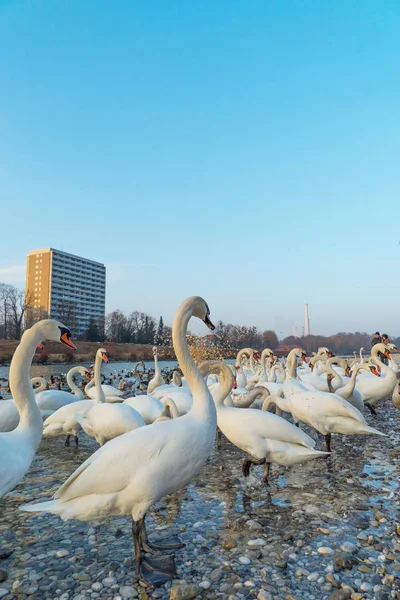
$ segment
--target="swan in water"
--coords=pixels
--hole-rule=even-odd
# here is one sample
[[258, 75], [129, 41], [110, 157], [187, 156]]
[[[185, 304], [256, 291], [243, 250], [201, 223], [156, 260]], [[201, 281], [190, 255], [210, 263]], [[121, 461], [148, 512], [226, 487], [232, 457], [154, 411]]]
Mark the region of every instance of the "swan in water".
[[153, 377], [150, 381], [147, 388], [147, 394], [150, 394], [160, 386], [163, 386], [165, 383], [158, 365], [158, 350], [155, 345], [152, 349], [154, 360], [155, 368]]
[[9, 380], [12, 394], [20, 414], [20, 419], [17, 428], [10, 432], [4, 432], [0, 434], [0, 498], [13, 489], [25, 474], [30, 466], [42, 436], [43, 424], [41, 413], [35, 401], [35, 397], [30, 380], [30, 367], [38, 344], [45, 340], [60, 341], [72, 349], [76, 349], [70, 339], [71, 335], [69, 329], [57, 321], [48, 319], [40, 321], [25, 331], [11, 361]]
[[[314, 450], [315, 444], [313, 439], [302, 431], [279, 416], [268, 412], [246, 408], [241, 409], [228, 407], [224, 403], [224, 399], [228, 396], [233, 384], [233, 377], [231, 372], [223, 362], [215, 360], [202, 363], [199, 367], [202, 374], [206, 375], [210, 372], [220, 374], [220, 388], [214, 396], [217, 412], [217, 426], [230, 442], [251, 456], [243, 462], [242, 470], [245, 476], [249, 475], [251, 465], [264, 465], [264, 481], [267, 481], [271, 462], [287, 466], [304, 462], [321, 457], [327, 457], [328, 453]], [[264, 387], [252, 389], [249, 393], [261, 394], [265, 398], [269, 398], [269, 392]]]
[[[156, 423], [137, 429], [110, 441], [91, 456], [72, 474], [56, 493], [52, 501], [23, 507], [23, 510], [49, 512], [60, 515], [64, 519], [76, 519], [85, 521], [106, 519], [129, 514], [132, 518], [132, 530], [135, 548], [136, 569], [139, 577], [154, 586], [161, 585], [176, 576], [174, 560], [170, 556], [150, 558], [143, 556], [152, 549], [146, 537], [145, 518], [150, 508], [165, 496], [175, 492], [190, 481], [200, 470], [206, 461], [213, 447], [217, 420], [215, 405], [204, 381], [190, 354], [186, 339], [186, 333], [189, 320], [193, 316], [203, 320], [210, 329], [215, 329], [209, 318], [209, 308], [201, 297], [191, 297], [181, 304], [174, 318], [172, 336], [175, 353], [193, 395], [193, 409], [184, 417]], [[171, 548], [167, 541], [164, 547]]]
[[[77, 416], [84, 416], [94, 405], [97, 400], [79, 400], [61, 407], [48, 417], [44, 422], [43, 437], [47, 437], [66, 436], [65, 446], [69, 446], [71, 434], [74, 438], [76, 448], [79, 444], [78, 433], [82, 428], [78, 420]], [[101, 365], [103, 361], [108, 362], [107, 351], [103, 348], [99, 348], [96, 353], [94, 371], [94, 380], [97, 387], [100, 387], [101, 381]]]
[[383, 363], [379, 357], [379, 352], [386, 355], [390, 360], [391, 356], [390, 350], [384, 343], [380, 343], [373, 346], [371, 350], [371, 361], [380, 368], [381, 377], [377, 378], [372, 375], [365, 375], [356, 382], [356, 388], [362, 396], [364, 404], [368, 407], [372, 414], [376, 414], [375, 406], [382, 400], [391, 397], [397, 382], [397, 377], [391, 368]]
[[36, 396], [36, 401], [40, 409], [43, 410], [55, 411], [65, 405], [79, 400], [83, 400], [84, 396], [83, 391], [74, 383], [73, 376], [77, 374], [84, 376], [89, 376], [89, 372], [86, 368], [79, 366], [71, 368], [67, 375], [67, 382], [72, 392], [68, 392], [60, 390], [47, 390], [40, 393]]

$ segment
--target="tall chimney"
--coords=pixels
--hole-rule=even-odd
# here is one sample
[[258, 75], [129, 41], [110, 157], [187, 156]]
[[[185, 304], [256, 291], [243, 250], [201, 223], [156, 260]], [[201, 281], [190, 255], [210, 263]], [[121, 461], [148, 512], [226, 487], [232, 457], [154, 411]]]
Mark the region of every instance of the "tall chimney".
[[309, 336], [310, 334], [310, 325], [309, 316], [308, 305], [307, 302], [304, 306], [305, 324], [305, 336]]

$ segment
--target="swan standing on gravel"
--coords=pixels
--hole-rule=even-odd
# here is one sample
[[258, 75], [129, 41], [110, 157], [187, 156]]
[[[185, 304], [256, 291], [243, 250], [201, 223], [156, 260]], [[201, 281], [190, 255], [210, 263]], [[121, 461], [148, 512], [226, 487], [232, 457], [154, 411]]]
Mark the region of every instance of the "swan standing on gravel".
[[[296, 427], [277, 415], [267, 412], [249, 408], [240, 409], [226, 406], [224, 401], [233, 386], [233, 377], [229, 368], [221, 361], [214, 360], [202, 363], [199, 367], [203, 376], [212, 373], [220, 373], [220, 387], [214, 396], [217, 412], [217, 426], [229, 441], [251, 457], [243, 462], [242, 470], [244, 475], [249, 476], [251, 465], [264, 465], [264, 481], [267, 482], [271, 463], [275, 463], [286, 466], [296, 464], [323, 457], [327, 457], [328, 453], [314, 450], [315, 443], [312, 438]], [[270, 394], [264, 387], [255, 388], [248, 393], [260, 394], [266, 399]]]
[[28, 511], [43, 511], [58, 514], [64, 519], [94, 520], [107, 519], [117, 516], [131, 515], [137, 574], [151, 585], [160, 585], [177, 576], [173, 557], [146, 558], [142, 555], [151, 550], [146, 534], [145, 519], [147, 511], [164, 496], [175, 492], [190, 481], [199, 471], [206, 461], [213, 447], [217, 420], [215, 405], [204, 381], [190, 354], [186, 339], [186, 333], [189, 320], [193, 316], [203, 320], [210, 329], [215, 329], [209, 318], [209, 308], [201, 297], [191, 297], [181, 304], [174, 318], [172, 335], [175, 353], [193, 394], [193, 409], [184, 417], [156, 423], [133, 431], [109, 442], [90, 457], [75, 471], [56, 493], [54, 500], [22, 508]]
[[71, 335], [69, 329], [57, 321], [48, 319], [40, 321], [25, 331], [11, 361], [10, 372], [10, 386], [13, 397], [20, 414], [20, 419], [18, 427], [12, 431], [0, 434], [0, 498], [12, 490], [26, 473], [30, 466], [42, 436], [43, 424], [41, 413], [35, 401], [35, 397], [30, 380], [30, 367], [38, 344], [45, 340], [60, 341], [72, 349], [76, 349], [74, 345], [70, 340]]
[[373, 346], [371, 350], [371, 361], [380, 368], [381, 377], [377, 378], [372, 375], [366, 375], [356, 381], [356, 388], [360, 393], [363, 399], [364, 404], [368, 407], [372, 414], [376, 414], [375, 406], [382, 400], [392, 396], [395, 387], [397, 382], [397, 377], [392, 369], [381, 361], [378, 354], [380, 352], [391, 359], [390, 349], [384, 343], [380, 343]]

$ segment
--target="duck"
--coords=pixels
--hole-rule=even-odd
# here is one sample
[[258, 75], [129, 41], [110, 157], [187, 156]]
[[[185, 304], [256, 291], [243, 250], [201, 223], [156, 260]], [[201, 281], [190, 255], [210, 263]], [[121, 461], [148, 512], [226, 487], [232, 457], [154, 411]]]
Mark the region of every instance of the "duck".
[[369, 409], [372, 414], [376, 415], [376, 405], [382, 400], [392, 396], [395, 387], [397, 382], [397, 377], [393, 370], [382, 362], [379, 357], [379, 352], [386, 355], [391, 360], [390, 350], [384, 343], [378, 343], [373, 346], [371, 350], [371, 356], [370, 361], [374, 363], [380, 370], [381, 377], [377, 378], [372, 375], [365, 375], [356, 382], [356, 388], [361, 395], [365, 406]]
[[[220, 374], [220, 387], [214, 398], [217, 411], [217, 421], [218, 427], [228, 440], [234, 445], [250, 456], [243, 461], [242, 470], [245, 477], [249, 476], [251, 465], [264, 465], [264, 480], [267, 484], [271, 463], [274, 463], [287, 466], [305, 462], [316, 458], [327, 457], [329, 453], [315, 450], [315, 441], [304, 432], [277, 415], [266, 411], [249, 408], [233, 408], [225, 405], [224, 400], [228, 396], [233, 384], [233, 377], [231, 372], [222, 361], [213, 360], [202, 363], [198, 366], [203, 376], [211, 372]], [[260, 395], [265, 399], [269, 398], [269, 391], [262, 387], [256, 387], [249, 394], [255, 393]]]
[[[43, 437], [49, 437], [66, 436], [65, 442], [65, 446], [70, 447], [70, 437], [73, 436], [75, 441], [75, 447], [79, 446], [78, 434], [82, 429], [78, 419], [80, 415], [84, 416], [95, 404], [97, 400], [86, 399], [84, 400], [79, 400], [61, 407], [45, 419], [43, 426]], [[103, 348], [99, 348], [96, 353], [94, 368], [94, 380], [97, 386], [100, 386], [101, 380], [101, 366], [102, 362], [108, 362], [108, 358], [107, 351]]]
[[51, 319], [46, 319], [38, 322], [24, 332], [11, 361], [9, 378], [11, 391], [20, 415], [18, 426], [13, 431], [0, 433], [0, 498], [12, 490], [19, 482], [28, 470], [41, 440], [43, 429], [43, 423], [41, 413], [35, 401], [35, 395], [30, 382], [30, 368], [37, 346], [46, 340], [60, 342], [72, 349], [77, 349], [71, 340], [71, 331], [61, 323]]
[[[130, 515], [132, 519], [132, 531], [135, 550], [136, 575], [152, 586], [159, 586], [176, 577], [175, 562], [173, 556], [155, 557], [144, 556], [153, 550], [146, 534], [145, 519], [150, 508], [165, 496], [179, 490], [195, 477], [207, 460], [214, 445], [217, 421], [215, 404], [200, 372], [190, 354], [186, 338], [187, 329], [190, 318], [194, 316], [202, 320], [210, 330], [216, 329], [209, 318], [210, 310], [204, 299], [194, 296], [183, 301], [175, 314], [172, 330], [172, 336], [175, 353], [193, 396], [193, 405], [189, 413], [180, 418], [163, 421], [139, 428], [110, 441], [95, 452], [71, 475], [55, 494], [52, 501], [21, 507], [27, 512], [48, 512], [59, 515], [65, 520], [74, 519], [86, 521], [110, 519], [117, 516]], [[156, 546], [170, 549], [178, 545], [167, 541]]]
[[36, 398], [36, 402], [41, 410], [55, 411], [67, 404], [85, 399], [82, 389], [78, 388], [73, 379], [74, 375], [77, 374], [88, 377], [90, 372], [85, 368], [81, 366], [76, 366], [69, 370], [66, 379], [72, 393], [60, 390], [47, 390], [39, 393]]

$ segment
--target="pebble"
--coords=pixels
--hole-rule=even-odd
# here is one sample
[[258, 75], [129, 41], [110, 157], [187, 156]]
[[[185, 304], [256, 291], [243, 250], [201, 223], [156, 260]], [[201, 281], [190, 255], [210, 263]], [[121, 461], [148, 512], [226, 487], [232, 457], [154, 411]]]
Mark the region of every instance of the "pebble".
[[2, 583], [7, 580], [8, 576], [7, 572], [5, 570], [1, 569], [0, 570], [0, 583]]
[[258, 539], [253, 539], [248, 541], [248, 545], [252, 547], [259, 547], [267, 545], [265, 540], [261, 538], [256, 538]]
[[263, 590], [262, 590], [258, 593], [257, 598], [257, 600], [273, 600], [273, 597], [271, 593], [267, 591]]
[[318, 548], [318, 553], [322, 555], [326, 555], [334, 553], [334, 551], [332, 548], [328, 547], [325, 547], [323, 546]]
[[251, 562], [251, 561], [248, 557], [244, 556], [240, 556], [239, 559], [238, 559], [241, 564], [245, 565], [249, 565]]
[[7, 595], [9, 594], [9, 590], [4, 588], [0, 588], [0, 598], [2, 598]]
[[138, 593], [137, 591], [134, 587], [130, 586], [121, 586], [119, 589], [119, 595], [123, 598], [134, 598], [138, 597]]
[[202, 589], [206, 590], [210, 588], [211, 587], [211, 583], [208, 581], [203, 581], [199, 583], [199, 585]]
[[355, 554], [356, 553], [358, 548], [357, 547], [356, 545], [350, 542], [346, 541], [340, 547], [341, 550], [345, 553]]
[[195, 597], [201, 593], [202, 589], [199, 585], [178, 585], [171, 588], [170, 595], [170, 600], [189, 600]]

